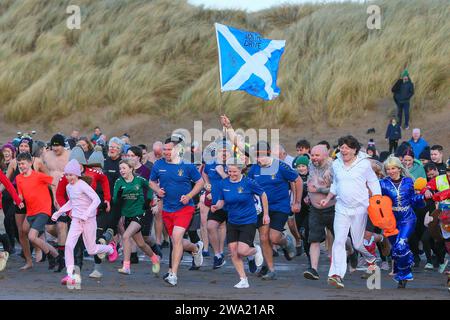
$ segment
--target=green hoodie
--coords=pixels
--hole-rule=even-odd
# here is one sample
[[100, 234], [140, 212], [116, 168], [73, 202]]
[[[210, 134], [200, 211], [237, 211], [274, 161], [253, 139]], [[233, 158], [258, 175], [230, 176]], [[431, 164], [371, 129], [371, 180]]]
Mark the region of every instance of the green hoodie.
[[426, 173], [422, 164], [420, 160], [414, 159], [413, 166], [410, 170], [409, 168], [409, 172], [415, 181], [418, 177], [422, 177], [426, 179]]

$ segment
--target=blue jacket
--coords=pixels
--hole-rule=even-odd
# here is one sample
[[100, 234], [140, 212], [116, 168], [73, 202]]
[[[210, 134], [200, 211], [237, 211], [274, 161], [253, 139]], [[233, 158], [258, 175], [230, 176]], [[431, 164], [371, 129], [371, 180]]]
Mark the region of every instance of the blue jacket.
[[385, 138], [391, 140], [400, 140], [401, 138], [401, 128], [399, 124], [397, 123], [395, 126], [391, 124], [388, 125]]
[[412, 137], [408, 142], [411, 146], [413, 150], [415, 159], [416, 158], [420, 158], [419, 157], [422, 152], [428, 145], [428, 143], [422, 138], [418, 138], [420, 139], [416, 142], [415, 143]]
[[408, 177], [403, 177], [401, 183], [400, 183], [398, 192], [395, 186], [390, 177], [387, 177], [379, 181], [380, 183], [382, 194], [387, 196], [392, 199], [393, 205], [393, 212], [396, 219], [397, 223], [410, 220], [415, 220], [416, 216], [412, 208], [421, 208], [425, 206], [424, 196], [419, 194], [415, 194], [414, 187], [414, 183], [412, 179]]

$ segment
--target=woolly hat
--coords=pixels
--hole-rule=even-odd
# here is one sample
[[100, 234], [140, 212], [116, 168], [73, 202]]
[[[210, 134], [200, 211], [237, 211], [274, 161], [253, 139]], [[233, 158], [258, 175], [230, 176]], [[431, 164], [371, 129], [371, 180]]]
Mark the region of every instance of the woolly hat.
[[50, 145], [53, 146], [60, 146], [65, 147], [65, 137], [60, 134], [56, 134], [51, 138]]
[[421, 191], [422, 190], [426, 187], [427, 183], [427, 181], [426, 179], [422, 177], [419, 177], [415, 180], [414, 185], [414, 189], [417, 190]]
[[78, 163], [83, 165], [87, 165], [87, 163], [83, 150], [79, 147], [77, 146], [72, 149], [69, 157], [69, 161], [74, 159], [78, 161]]
[[28, 143], [30, 150], [30, 154], [32, 153], [33, 147], [33, 142], [32, 138], [28, 137], [22, 137], [20, 141], [18, 146], [20, 146], [20, 144], [24, 143]]
[[10, 149], [13, 155], [13, 157], [14, 157], [16, 153], [16, 149], [11, 143], [7, 143], [3, 145], [1, 149], [2, 151], [6, 149]]
[[299, 165], [303, 165], [308, 166], [309, 164], [309, 158], [307, 156], [303, 155], [301, 156], [299, 156], [294, 159], [293, 166], [295, 168], [299, 166]]
[[80, 177], [81, 175], [80, 163], [75, 159], [71, 159], [65, 167], [64, 170], [64, 174], [72, 174], [77, 176]]
[[408, 69], [406, 69], [402, 72], [401, 76], [402, 78], [405, 77], [409, 77], [409, 74]]
[[421, 160], [427, 160], [431, 161], [430, 149], [427, 148], [425, 149], [420, 153], [419, 158]]
[[103, 169], [105, 159], [101, 150], [101, 148], [95, 147], [94, 151], [89, 158], [88, 161], [87, 160], [89, 166], [100, 165]]

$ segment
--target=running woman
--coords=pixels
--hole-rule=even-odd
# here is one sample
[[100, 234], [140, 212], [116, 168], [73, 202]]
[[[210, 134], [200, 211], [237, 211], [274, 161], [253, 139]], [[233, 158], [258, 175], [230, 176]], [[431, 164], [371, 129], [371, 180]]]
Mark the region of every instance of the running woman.
[[414, 189], [414, 182], [409, 173], [398, 158], [391, 156], [384, 163], [384, 170], [387, 177], [380, 181], [382, 194], [391, 198], [393, 205], [393, 210], [396, 221], [396, 226], [399, 232], [397, 235], [388, 237], [392, 247], [392, 257], [394, 261], [394, 279], [398, 284], [398, 288], [405, 288], [408, 281], [412, 281], [413, 279], [411, 268], [414, 264], [414, 256], [409, 247], [408, 240], [415, 230], [417, 219], [412, 207], [425, 207], [424, 195], [416, 195]]
[[[153, 190], [163, 202], [163, 208], [162, 217], [168, 233], [171, 238], [173, 246], [172, 259], [172, 266], [167, 277], [163, 279], [168, 283], [174, 287], [177, 283], [177, 274], [180, 262], [184, 251], [192, 252], [195, 264], [197, 267], [202, 265], [203, 261], [202, 250], [204, 244], [200, 241], [194, 244], [183, 238], [184, 235], [189, 226], [195, 210], [194, 204], [192, 198], [200, 192], [204, 186], [203, 179], [194, 164], [186, 163], [181, 159], [183, 149], [181, 144], [182, 140], [175, 137], [166, 139], [164, 146], [164, 158], [155, 162], [151, 175], [150, 186]], [[193, 188], [190, 186], [193, 181], [195, 184]]]
[[125, 231], [123, 235], [123, 251], [124, 255], [123, 266], [118, 272], [127, 275], [131, 274], [130, 261], [132, 245], [131, 240], [132, 238], [139, 248], [150, 258], [153, 265], [152, 272], [156, 274], [160, 272], [160, 263], [159, 258], [145, 242], [141, 232], [145, 219], [145, 202], [146, 200], [144, 196], [147, 191], [147, 199], [152, 199], [153, 194], [149, 188], [148, 181], [141, 177], [133, 175], [133, 166], [129, 160], [121, 160], [119, 165], [121, 177], [115, 182], [113, 201], [116, 206], [120, 209], [121, 215], [125, 218], [124, 223]]
[[86, 182], [81, 179], [81, 171], [80, 164], [76, 159], [72, 159], [64, 168], [64, 173], [69, 183], [66, 188], [69, 200], [57, 211], [52, 216], [52, 220], [56, 221], [62, 213], [70, 211], [72, 220], [65, 245], [65, 256], [67, 275], [61, 280], [61, 284], [66, 285], [67, 283], [76, 284], [77, 278], [74, 277], [74, 250], [80, 236], [83, 235], [83, 242], [90, 256], [102, 253], [107, 253], [110, 262], [114, 262], [118, 256], [115, 243], [113, 241], [108, 245], [96, 245], [96, 238], [97, 224], [96, 220], [97, 208], [100, 203], [100, 199], [93, 189]]
[[[24, 201], [26, 206], [26, 216], [28, 224], [23, 225], [24, 230], [32, 244], [43, 251], [48, 256], [50, 268], [56, 265], [55, 259], [59, 256], [58, 252], [53, 246], [49, 245], [46, 241], [39, 238], [45, 231], [45, 226], [51, 215], [52, 199], [49, 191], [49, 187], [53, 181], [52, 177], [32, 170], [32, 156], [28, 153], [20, 153], [17, 158], [21, 174], [16, 177], [17, 186], [19, 195]], [[26, 270], [32, 267], [31, 253], [29, 247], [28, 241], [24, 241], [25, 246], [23, 247], [26, 260], [26, 265], [21, 268], [21, 270]]]
[[255, 204], [255, 196], [261, 197], [263, 209], [262, 222], [268, 226], [270, 222], [267, 195], [259, 184], [254, 180], [243, 176], [242, 171], [245, 165], [238, 163], [237, 159], [230, 158], [226, 163], [227, 165], [229, 177], [221, 181], [219, 188], [218, 202], [210, 208], [212, 212], [216, 212], [221, 209], [226, 205], [228, 210], [227, 235], [228, 245], [232, 260], [236, 270], [240, 277], [240, 282], [233, 287], [240, 289], [249, 287], [248, 279], [246, 275], [242, 258], [247, 257], [251, 269], [253, 267], [252, 273], [256, 271], [256, 267], [260, 267], [263, 262], [263, 256], [260, 246], [254, 244], [254, 240], [256, 232], [258, 216]]

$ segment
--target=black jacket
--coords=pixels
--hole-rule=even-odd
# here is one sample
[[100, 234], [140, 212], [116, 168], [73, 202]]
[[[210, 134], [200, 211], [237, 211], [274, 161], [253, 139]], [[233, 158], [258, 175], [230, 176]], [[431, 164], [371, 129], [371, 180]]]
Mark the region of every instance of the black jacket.
[[395, 126], [391, 124], [389, 124], [386, 131], [386, 135], [385, 138], [391, 140], [400, 140], [401, 138], [401, 129], [399, 124], [396, 124]]
[[414, 94], [414, 87], [413, 83], [409, 80], [408, 81], [404, 83], [402, 79], [399, 79], [394, 85], [391, 90], [394, 94], [394, 100], [398, 103], [402, 103], [409, 102], [409, 101]]

